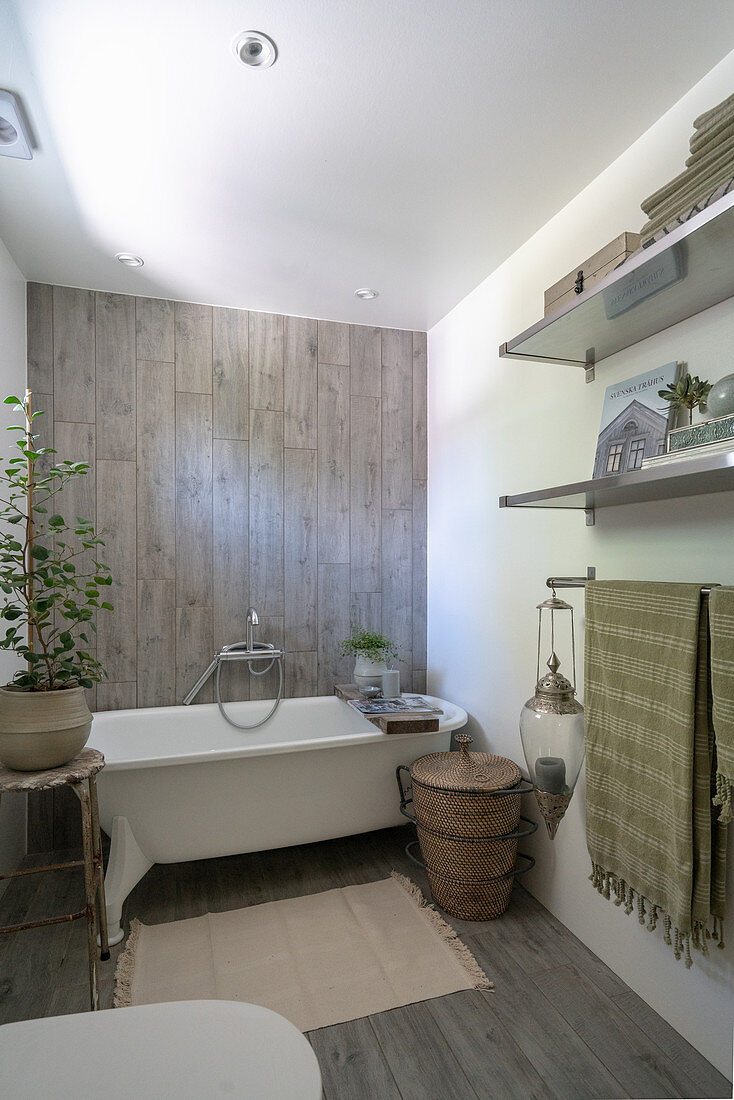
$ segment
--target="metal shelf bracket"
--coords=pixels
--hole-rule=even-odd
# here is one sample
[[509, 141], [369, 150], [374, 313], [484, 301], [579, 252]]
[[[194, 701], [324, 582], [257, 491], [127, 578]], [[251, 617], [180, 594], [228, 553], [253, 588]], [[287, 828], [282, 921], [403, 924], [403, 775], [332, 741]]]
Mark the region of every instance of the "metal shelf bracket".
[[594, 507], [584, 509], [586, 520], [586, 526], [595, 526], [595, 511]]

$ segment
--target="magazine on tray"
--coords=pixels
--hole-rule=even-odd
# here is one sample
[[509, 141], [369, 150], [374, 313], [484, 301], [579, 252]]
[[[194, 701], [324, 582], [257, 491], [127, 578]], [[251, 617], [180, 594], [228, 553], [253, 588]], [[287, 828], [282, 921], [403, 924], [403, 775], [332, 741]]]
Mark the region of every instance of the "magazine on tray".
[[365, 699], [348, 699], [349, 704], [360, 712], [367, 715], [394, 714], [438, 715], [445, 713], [439, 708], [420, 695], [409, 694], [401, 697], [364, 700]]

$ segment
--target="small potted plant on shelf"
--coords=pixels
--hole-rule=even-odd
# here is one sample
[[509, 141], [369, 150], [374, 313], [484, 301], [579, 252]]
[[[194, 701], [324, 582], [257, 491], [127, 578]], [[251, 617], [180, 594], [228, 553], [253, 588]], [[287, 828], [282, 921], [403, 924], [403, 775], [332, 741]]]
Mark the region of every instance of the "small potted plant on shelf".
[[688, 410], [689, 424], [692, 425], [693, 410], [698, 407], [702, 412], [706, 412], [706, 404], [709, 393], [712, 387], [708, 381], [699, 379], [699, 377], [686, 374], [676, 382], [667, 384], [666, 389], [658, 391], [658, 395], [669, 403], [669, 408], [676, 411], [683, 409]]
[[13, 395], [4, 401], [23, 414], [24, 423], [6, 429], [20, 434], [16, 441], [19, 453], [0, 466], [0, 588], [5, 595], [0, 617], [8, 624], [0, 649], [14, 651], [26, 661], [26, 667], [15, 674], [13, 681], [0, 689], [0, 760], [15, 770], [39, 770], [63, 765], [79, 753], [90, 735], [92, 716], [85, 700], [85, 690], [107, 675], [101, 664], [90, 654], [88, 630], [97, 632], [93, 619], [97, 609], [112, 610], [112, 605], [101, 597], [101, 590], [112, 584], [109, 568], [96, 558], [103, 543], [90, 522], [78, 516], [71, 525], [53, 507], [55, 498], [70, 481], [87, 475], [87, 463], [54, 460], [55, 450], [37, 446], [38, 436], [32, 433], [33, 422], [42, 412], [32, 412], [30, 391], [21, 399]]
[[388, 671], [388, 662], [397, 659], [399, 654], [397, 648], [391, 640], [381, 633], [367, 631], [359, 626], [355, 625], [349, 638], [340, 642], [340, 651], [343, 656], [355, 656], [353, 680], [358, 687], [373, 686], [381, 687], [382, 673]]

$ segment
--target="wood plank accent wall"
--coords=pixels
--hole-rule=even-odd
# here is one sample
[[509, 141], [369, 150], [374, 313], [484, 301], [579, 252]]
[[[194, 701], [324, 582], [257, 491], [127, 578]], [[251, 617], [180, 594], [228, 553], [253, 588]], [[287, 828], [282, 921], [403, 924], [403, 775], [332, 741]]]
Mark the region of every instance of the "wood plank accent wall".
[[[48, 410], [38, 428], [63, 458], [90, 460], [93, 471], [63, 502], [107, 530], [105, 558], [113, 571], [115, 613], [98, 615], [97, 651], [111, 678], [96, 688], [92, 702], [98, 710], [177, 704], [221, 645], [244, 639], [247, 606], [256, 607], [262, 622], [257, 637], [286, 647], [286, 696], [328, 694], [352, 672], [336, 648], [353, 621], [390, 635], [400, 645], [403, 688], [425, 690], [426, 644], [426, 334], [36, 284], [28, 284], [28, 381], [37, 408]], [[229, 698], [261, 697], [274, 691], [273, 682], [253, 682], [245, 670], [233, 665], [225, 671]], [[196, 701], [214, 698], [209, 685]]]

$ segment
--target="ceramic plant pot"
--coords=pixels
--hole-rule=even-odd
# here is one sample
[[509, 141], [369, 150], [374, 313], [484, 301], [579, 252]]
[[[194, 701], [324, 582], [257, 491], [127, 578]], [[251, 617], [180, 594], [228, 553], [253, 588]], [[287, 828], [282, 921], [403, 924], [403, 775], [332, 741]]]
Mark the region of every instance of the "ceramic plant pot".
[[734, 413], [734, 373], [723, 377], [712, 386], [706, 401], [706, 413], [707, 419], [716, 419]]
[[374, 660], [367, 657], [362, 654], [358, 654], [355, 663], [353, 678], [355, 684], [361, 688], [367, 686], [376, 686], [381, 688], [382, 684], [382, 673], [388, 671], [386, 662], [383, 660]]
[[46, 692], [30, 692], [8, 686], [0, 689], [0, 761], [8, 767], [21, 771], [45, 770], [65, 764], [80, 752], [88, 740], [92, 722], [92, 715], [87, 706], [84, 688], [76, 687]]

